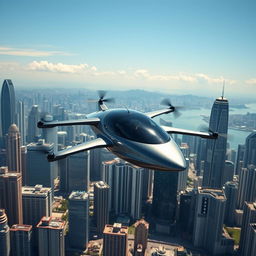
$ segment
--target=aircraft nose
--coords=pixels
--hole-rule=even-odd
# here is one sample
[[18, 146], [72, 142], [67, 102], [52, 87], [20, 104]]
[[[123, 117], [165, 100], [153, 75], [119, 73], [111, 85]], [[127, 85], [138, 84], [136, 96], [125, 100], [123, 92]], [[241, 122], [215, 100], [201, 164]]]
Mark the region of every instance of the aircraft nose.
[[181, 171], [185, 170], [187, 167], [187, 165], [183, 155], [180, 149], [176, 143], [173, 140], [169, 142], [164, 146], [166, 147], [161, 150], [161, 160], [160, 160], [162, 165], [166, 170]]

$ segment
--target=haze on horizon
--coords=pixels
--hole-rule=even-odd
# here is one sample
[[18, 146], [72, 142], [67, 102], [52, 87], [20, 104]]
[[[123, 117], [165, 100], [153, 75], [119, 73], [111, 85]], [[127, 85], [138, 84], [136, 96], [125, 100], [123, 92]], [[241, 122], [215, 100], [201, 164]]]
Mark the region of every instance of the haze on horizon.
[[54, 87], [122, 90], [133, 89], [141, 89], [164, 92], [171, 94], [194, 94], [206, 96], [220, 96], [224, 79], [226, 84], [226, 95], [248, 97], [256, 92], [256, 75], [255, 71], [256, 61], [256, 2], [252, 0], [238, 1], [173, 0], [167, 1], [162, 0], [120, 1], [109, 0], [105, 1], [87, 1], [83, 0], [69, 1], [36, 1], [28, 0], [20, 1], [0, 1], [1, 14], [0, 19], [0, 77], [12, 79], [16, 88], [27, 87]]

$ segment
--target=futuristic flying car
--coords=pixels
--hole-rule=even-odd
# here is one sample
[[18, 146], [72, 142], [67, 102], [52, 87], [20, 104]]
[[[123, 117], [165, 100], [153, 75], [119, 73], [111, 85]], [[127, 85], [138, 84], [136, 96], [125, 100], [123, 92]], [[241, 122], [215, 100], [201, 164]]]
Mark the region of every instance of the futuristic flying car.
[[122, 159], [138, 166], [155, 170], [170, 171], [182, 171], [186, 169], [186, 163], [183, 155], [178, 146], [170, 135], [175, 134], [184, 134], [203, 137], [201, 138], [216, 139], [219, 134], [212, 132], [200, 132], [175, 128], [167, 126], [159, 126], [152, 118], [160, 115], [178, 111], [167, 99], [162, 102], [169, 106], [164, 109], [146, 113], [142, 113], [134, 110], [126, 109], [108, 109], [104, 102], [110, 101], [104, 98], [105, 92], [101, 91], [99, 101], [98, 99], [99, 111], [89, 114], [85, 120], [52, 121], [48, 122], [43, 120], [37, 123], [39, 128], [51, 128], [57, 126], [80, 125], [90, 125], [96, 135], [96, 139], [71, 147], [61, 151], [49, 153], [48, 158], [49, 161], [55, 161], [61, 159], [78, 152], [104, 147]]

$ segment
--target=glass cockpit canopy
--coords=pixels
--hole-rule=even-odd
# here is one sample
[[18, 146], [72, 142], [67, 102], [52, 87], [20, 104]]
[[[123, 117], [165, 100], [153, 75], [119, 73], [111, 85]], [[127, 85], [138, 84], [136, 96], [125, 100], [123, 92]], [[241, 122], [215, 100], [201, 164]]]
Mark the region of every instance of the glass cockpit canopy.
[[170, 136], [159, 126], [155, 123], [152, 119], [145, 115], [136, 111], [126, 110], [114, 110], [116, 111], [111, 111], [106, 115], [104, 124], [106, 129], [111, 133], [124, 138], [138, 142], [150, 144], [160, 144], [168, 142], [170, 140]]

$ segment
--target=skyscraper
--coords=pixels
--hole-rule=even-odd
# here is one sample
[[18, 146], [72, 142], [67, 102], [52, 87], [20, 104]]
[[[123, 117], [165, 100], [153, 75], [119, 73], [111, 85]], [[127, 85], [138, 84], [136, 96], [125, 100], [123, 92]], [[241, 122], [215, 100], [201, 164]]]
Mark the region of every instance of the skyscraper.
[[[254, 251], [255, 249], [255, 238], [254, 236], [254, 240], [249, 239], [250, 237], [253, 233], [251, 232], [253, 231], [252, 229], [250, 233], [250, 229], [254, 228], [255, 227], [250, 225], [256, 223], [256, 202], [252, 203], [253, 202], [245, 202], [243, 217], [242, 223], [240, 240], [239, 247], [239, 255], [244, 256], [252, 256], [255, 254], [251, 254], [252, 247], [254, 246]], [[254, 241], [254, 245], [253, 243]]]
[[239, 179], [238, 193], [237, 204], [238, 209], [243, 209], [245, 200], [246, 201], [251, 202], [254, 202], [256, 199], [256, 188], [255, 190], [256, 184], [256, 170], [255, 166], [251, 165], [247, 167], [249, 168], [242, 168]]
[[4, 209], [0, 209], [0, 250], [1, 256], [9, 256], [10, 254], [10, 232], [9, 227], [7, 223], [7, 216]]
[[135, 228], [134, 247], [134, 255], [136, 256], [141, 255], [143, 256], [145, 253], [146, 248], [147, 250], [147, 242], [149, 230], [149, 223], [148, 223], [143, 219], [141, 219], [134, 224]]
[[21, 155], [21, 139], [19, 131], [17, 126], [15, 125], [17, 124], [12, 124], [9, 128], [7, 138], [6, 148], [7, 152], [7, 163], [9, 172], [14, 172], [21, 173], [22, 168]]
[[243, 167], [247, 168], [250, 165], [255, 165], [256, 167], [256, 132], [252, 132], [246, 139], [245, 145], [245, 149], [243, 163]]
[[101, 181], [94, 183], [94, 218], [96, 225], [96, 231], [100, 236], [101, 234], [102, 236], [105, 225], [109, 223], [110, 200], [110, 188], [107, 184], [102, 181]]
[[17, 104], [17, 116], [16, 114], [17, 125], [19, 128], [20, 133], [21, 137], [21, 145], [26, 145], [26, 134], [25, 119], [25, 115], [24, 102], [20, 101], [18, 101]]
[[38, 105], [33, 105], [30, 112], [28, 116], [28, 121], [27, 138], [27, 142], [29, 143], [33, 142], [37, 142], [41, 134], [41, 132], [39, 128], [38, 129], [37, 124], [40, 119], [40, 113]]
[[126, 214], [135, 219], [141, 218], [142, 197], [143, 171], [145, 169], [130, 164], [119, 159], [115, 159], [115, 160], [103, 163], [103, 180], [110, 186], [111, 200], [111, 208], [116, 215], [122, 214]]
[[119, 223], [114, 223], [114, 225], [106, 225], [103, 232], [103, 255], [106, 256], [127, 256], [128, 250], [128, 227], [124, 226], [123, 226]]
[[232, 253], [234, 244], [234, 241], [228, 237], [224, 237], [222, 232], [224, 219], [226, 198], [222, 190], [212, 189], [199, 189], [198, 192], [195, 213], [194, 227], [193, 236], [193, 245], [196, 247], [204, 248], [213, 255], [225, 254]]
[[227, 201], [226, 202], [225, 212], [225, 216], [224, 223], [229, 226], [234, 226], [235, 222], [235, 211], [237, 203], [238, 185], [238, 184], [239, 183], [230, 181], [224, 184], [224, 190]]
[[38, 231], [39, 251], [39, 256], [64, 256], [65, 254], [65, 222], [58, 218], [47, 217], [43, 217], [37, 226]]
[[0, 167], [0, 208], [6, 209], [6, 211], [8, 218], [8, 222], [10, 226], [14, 224], [21, 224], [23, 223], [22, 212], [22, 196], [21, 192], [22, 188], [22, 178], [20, 173], [9, 173], [7, 167]]
[[30, 225], [20, 225], [16, 224], [12, 226], [10, 230], [11, 244], [11, 256], [32, 256], [31, 252], [32, 244], [32, 226]]
[[214, 140], [207, 140], [206, 147], [207, 154], [205, 164], [203, 179], [203, 187], [217, 188], [221, 189], [224, 183], [223, 180], [223, 174], [224, 166], [226, 155], [227, 139], [228, 123], [229, 106], [228, 101], [226, 98], [221, 97], [216, 99], [212, 107], [209, 125], [209, 129], [213, 132], [217, 132], [220, 136]]
[[4, 80], [1, 93], [1, 121], [2, 135], [0, 136], [4, 137], [8, 132], [8, 130], [11, 125], [11, 124], [15, 123], [15, 97], [14, 87], [12, 81], [8, 79], [6, 80]]
[[27, 177], [27, 181], [28, 181], [27, 185], [31, 186], [35, 186], [36, 184], [40, 184], [44, 186], [45, 187], [51, 187], [53, 192], [54, 190], [54, 179], [57, 172], [57, 170], [58, 166], [56, 162], [48, 162], [47, 159], [47, 153], [52, 152], [53, 148], [53, 144], [46, 144], [44, 140], [40, 139], [37, 143], [30, 143], [27, 147], [27, 172], [26, 170]]
[[154, 176], [153, 200], [152, 209], [152, 214], [155, 220], [156, 224], [156, 231], [160, 233], [164, 233], [169, 234], [171, 233], [171, 228], [175, 223], [176, 219], [177, 203], [178, 175], [178, 172], [173, 172], [155, 171]]
[[22, 193], [23, 215], [23, 223], [24, 223], [35, 226], [40, 221], [42, 217], [50, 217], [52, 213], [52, 192], [51, 188], [47, 188], [42, 186], [43, 185], [37, 185], [33, 187], [30, 187], [26, 186], [22, 187]]
[[69, 199], [69, 235], [68, 233], [69, 239], [69, 244], [71, 248], [76, 250], [79, 251], [83, 251], [86, 247], [88, 242], [89, 222], [89, 201], [88, 194], [84, 191], [74, 191], [70, 194]]

